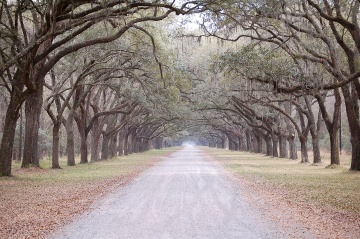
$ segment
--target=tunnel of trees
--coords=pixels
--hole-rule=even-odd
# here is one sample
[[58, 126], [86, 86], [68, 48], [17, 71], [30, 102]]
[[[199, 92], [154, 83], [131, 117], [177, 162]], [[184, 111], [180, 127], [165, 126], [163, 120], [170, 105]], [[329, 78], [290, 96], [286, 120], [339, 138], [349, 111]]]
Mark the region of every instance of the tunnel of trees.
[[[80, 156], [80, 163], [96, 162], [117, 156], [178, 145], [190, 140], [200, 145], [261, 153], [274, 157], [298, 159], [302, 162], [321, 163], [321, 150], [329, 150], [332, 164], [339, 164], [342, 149], [351, 154], [351, 170], [360, 171], [360, 114], [359, 110], [360, 90], [360, 53], [359, 0], [228, 0], [224, 1], [210, 0], [192, 1], [178, 0], [107, 0], [103, 1], [81, 0], [16, 0], [0, 0], [0, 139], [0, 176], [11, 176], [12, 161], [21, 161], [21, 167], [40, 167], [40, 161], [46, 158], [51, 159], [53, 169], [60, 168], [59, 157], [66, 157], [68, 166], [75, 166], [75, 157]], [[309, 159], [308, 151], [313, 151]]]

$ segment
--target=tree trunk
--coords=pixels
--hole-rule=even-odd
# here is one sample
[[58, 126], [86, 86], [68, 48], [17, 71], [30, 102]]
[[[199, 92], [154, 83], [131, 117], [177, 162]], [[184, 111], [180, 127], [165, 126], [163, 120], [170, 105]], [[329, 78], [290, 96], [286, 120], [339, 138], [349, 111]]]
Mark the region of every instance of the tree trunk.
[[335, 89], [334, 92], [335, 97], [336, 101], [334, 106], [333, 121], [331, 125], [330, 123], [331, 130], [329, 131], [330, 139], [330, 148], [331, 152], [330, 159], [331, 160], [330, 164], [340, 165], [340, 154], [339, 137], [339, 132], [341, 121], [341, 98], [340, 94], [339, 89]]
[[307, 163], [309, 162], [308, 157], [308, 156], [307, 139], [303, 137], [300, 137], [301, 151], [301, 163]]
[[319, 143], [319, 138], [317, 133], [315, 136], [314, 134], [312, 138], [313, 154], [313, 162], [314, 164], [318, 164], [322, 162], [321, 159]]
[[260, 136], [256, 134], [254, 134], [255, 142], [255, 153], [262, 153], [262, 141]]
[[340, 165], [339, 143], [338, 132], [337, 130], [336, 132], [329, 133], [330, 139], [330, 153], [331, 151], [330, 160], [330, 165]]
[[40, 120], [40, 116], [42, 108], [43, 98], [43, 87], [39, 86], [39, 89], [34, 93], [28, 97], [25, 103], [25, 114], [26, 118], [25, 125], [25, 139], [24, 146], [23, 161], [21, 167], [24, 168], [28, 167], [31, 165], [36, 167], [40, 167], [39, 160], [39, 156], [38, 152], [39, 148], [38, 142], [39, 136]]
[[321, 95], [316, 95], [316, 98], [318, 102], [322, 115], [322, 117], [324, 121], [330, 137], [330, 153], [331, 165], [334, 164], [338, 165], [340, 164], [339, 153], [339, 143], [338, 134], [340, 125], [341, 109], [341, 98], [340, 94], [339, 89], [334, 89], [335, 100], [333, 118], [332, 120], [331, 120], [326, 108], [325, 104], [326, 94], [325, 97]]
[[84, 117], [75, 118], [76, 122], [80, 137], [80, 164], [84, 164], [88, 163], [88, 154], [87, 139], [86, 128], [86, 121]]
[[138, 140], [138, 147], [139, 151], [137, 152], [141, 152], [140, 153], [145, 151], [144, 148], [144, 141], [142, 138]]
[[360, 126], [359, 111], [358, 98], [356, 93], [354, 87], [351, 88], [352, 92], [350, 92], [350, 85], [345, 85], [347, 86], [342, 87], [342, 90], [344, 98], [349, 125], [351, 137], [352, 153], [351, 163], [350, 170], [359, 171], [360, 171]]
[[138, 140], [139, 142], [139, 152], [144, 152], [145, 150], [144, 139], [140, 139]]
[[130, 134], [126, 133], [124, 139], [124, 155], [128, 155], [129, 153], [128, 148], [129, 150], [129, 135]]
[[232, 141], [230, 140], [229, 139], [228, 145], [228, 149], [232, 151], [234, 150], [234, 146]]
[[17, 120], [19, 116], [19, 104], [21, 104], [19, 97], [14, 93], [10, 99], [9, 105], [6, 113], [4, 126], [4, 130], [1, 142], [0, 155], [0, 176], [11, 176], [12, 155], [16, 126]]
[[281, 135], [279, 137], [279, 144], [280, 158], [287, 158], [288, 156], [287, 148], [287, 144], [285, 136]]
[[[44, 71], [44, 65], [47, 59], [44, 59], [33, 65], [32, 59], [28, 62], [29, 72], [23, 76], [28, 77], [28, 81], [35, 85], [35, 90], [34, 88], [33, 93], [26, 98], [25, 107], [25, 114], [26, 118], [25, 127], [25, 137], [23, 158], [22, 167], [28, 167], [31, 165], [36, 167], [40, 167], [39, 160], [40, 160], [39, 149], [39, 139], [40, 117], [42, 111], [43, 99], [43, 95], [45, 80], [45, 76], [47, 72]], [[40, 45], [36, 51], [36, 54], [40, 54], [51, 45], [53, 39], [54, 38], [50, 37]]]
[[132, 154], [133, 153], [132, 149], [133, 151], [133, 137], [132, 132], [129, 132], [127, 136], [127, 152], [128, 154]]
[[61, 123], [59, 122], [55, 122], [53, 126], [53, 138], [52, 155], [52, 168], [55, 169], [59, 169], [61, 168], [59, 162], [59, 153], [60, 141], [60, 137], [59, 135]]
[[87, 134], [86, 136], [85, 132], [81, 132], [80, 135], [81, 142], [80, 143], [80, 164], [87, 164], [88, 162], [88, 155], [87, 138]]
[[17, 89], [11, 91], [9, 103], [5, 115], [3, 135], [1, 140], [0, 151], [0, 176], [11, 176], [12, 154], [16, 129], [16, 124], [19, 117], [19, 113], [22, 105], [24, 101], [31, 92], [28, 88], [28, 94], [23, 93], [24, 87], [24, 78], [29, 76], [29, 64], [25, 63], [24, 64], [20, 64], [14, 76], [13, 81], [13, 86]]
[[162, 149], [163, 147], [163, 140], [164, 142], [163, 138], [159, 138], [158, 145], [159, 145], [159, 149]]
[[265, 139], [266, 147], [266, 155], [268, 156], [272, 156], [273, 154], [273, 147], [272, 140], [270, 135], [267, 135], [263, 138]]
[[141, 143], [139, 139], [134, 139], [133, 142], [134, 147], [133, 148], [133, 153], [139, 153], [140, 151], [140, 147]]
[[100, 161], [99, 148], [100, 136], [97, 134], [93, 133], [91, 136], [91, 162], [98, 162]]
[[17, 159], [17, 154], [16, 150], [11, 151], [13, 152], [12, 159], [14, 161], [18, 160]]
[[[313, 163], [315, 164], [319, 164], [322, 162], [321, 159], [320, 149], [319, 142], [319, 136], [320, 128], [321, 124], [320, 123], [322, 119], [321, 116], [321, 111], [319, 111], [318, 116], [317, 122], [316, 124], [313, 116], [309, 122], [311, 122], [310, 128], [310, 132], [312, 140], [313, 158]], [[309, 111], [311, 110], [310, 108]]]
[[134, 132], [131, 137], [132, 140], [130, 141], [131, 143], [131, 149], [130, 153], [137, 153], [137, 147], [138, 143], [136, 137], [135, 139]]
[[245, 144], [245, 143], [242, 137], [239, 136], [237, 137], [239, 146], [239, 151], [244, 151], [246, 147]]
[[239, 138], [235, 136], [233, 139], [234, 149], [235, 151], [239, 151], [240, 146], [239, 142]]
[[250, 152], [251, 150], [251, 137], [249, 132], [247, 130], [246, 133], [246, 151]]
[[235, 151], [235, 147], [236, 147], [234, 142], [233, 141], [232, 137], [229, 135], [225, 136], [228, 138], [228, 149], [232, 151]]
[[294, 160], [298, 159], [296, 143], [295, 142], [295, 136], [292, 134], [288, 136], [287, 139], [289, 143], [290, 159]]
[[113, 158], [117, 156], [117, 147], [116, 149], [117, 143], [117, 138], [116, 134], [112, 136], [110, 141], [109, 148], [109, 154], [111, 158]]
[[[154, 141], [155, 147], [155, 149], [161, 149], [161, 140], [163, 139], [159, 138], [154, 139], [155, 143]], [[210, 147], [210, 142], [208, 142], [208, 146]]]
[[101, 160], [107, 160], [109, 157], [109, 145], [110, 137], [107, 135], [103, 134], [102, 147], [101, 156]]
[[[221, 147], [220, 145], [221, 149], [225, 149], [226, 145], [225, 147], [225, 141], [223, 138], [221, 141]], [[164, 143], [165, 142], [166, 143], [166, 141], [164, 141], [163, 140], [163, 145]], [[166, 144], [165, 145], [166, 148]]]
[[66, 121], [65, 125], [67, 140], [67, 148], [66, 146], [67, 154], [67, 165], [70, 166], [74, 166], [76, 165], [75, 160], [75, 144], [74, 140], [73, 123], [73, 117], [69, 115], [69, 116], [67, 120]]
[[121, 130], [120, 131], [118, 135], [118, 147], [117, 152], [118, 150], [118, 155], [120, 156], [124, 155], [124, 146], [125, 130], [123, 129]]
[[277, 136], [274, 134], [271, 136], [272, 140], [272, 156], [275, 157], [279, 157], [278, 150], [278, 145], [279, 141]]
[[19, 140], [18, 155], [18, 159], [16, 160], [21, 161], [22, 155], [22, 149], [23, 145], [22, 147], [23, 141], [23, 116], [21, 108], [20, 107], [20, 111], [19, 113], [20, 117], [19, 128]]
[[148, 139], [144, 139], [143, 146], [143, 152], [148, 151], [150, 148], [150, 141]]
[[[360, 171], [360, 158], [359, 160], [360, 154], [360, 142], [358, 137], [353, 137], [352, 139], [351, 137], [352, 149], [352, 158], [350, 170], [356, 171]], [[356, 154], [358, 158], [355, 158], [355, 156]]]
[[330, 158], [331, 162], [330, 163], [331, 165], [335, 164], [336, 165], [340, 165], [340, 156], [339, 137], [339, 132], [341, 121], [341, 97], [339, 89], [335, 89], [334, 92], [335, 97], [336, 101], [335, 100], [333, 118], [332, 124], [329, 124], [329, 128], [330, 128], [329, 132], [330, 138], [330, 149], [331, 153]]

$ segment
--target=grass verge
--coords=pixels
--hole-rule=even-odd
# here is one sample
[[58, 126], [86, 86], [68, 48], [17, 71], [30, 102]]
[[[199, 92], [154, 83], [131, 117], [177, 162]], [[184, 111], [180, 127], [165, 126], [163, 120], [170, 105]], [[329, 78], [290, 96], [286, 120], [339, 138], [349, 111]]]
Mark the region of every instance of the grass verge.
[[[302, 223], [316, 238], [357, 238], [360, 233], [360, 172], [349, 172], [350, 156], [343, 156], [341, 160], [342, 166], [327, 167], [330, 162], [327, 154], [323, 154], [323, 163], [316, 166], [310, 164], [302, 164], [297, 160], [273, 158], [262, 155], [245, 152], [238, 152], [219, 149], [201, 148], [210, 156], [226, 169], [234, 174], [242, 186], [246, 187], [245, 191], [253, 192], [250, 197], [253, 202], [263, 201], [258, 208], [279, 225], [285, 231], [291, 227], [298, 226]], [[296, 235], [288, 234], [288, 238], [306, 238], [301, 233]]]
[[13, 172], [14, 177], [6, 177], [0, 178], [0, 238], [44, 238], [51, 232], [57, 229], [62, 225], [68, 223], [72, 217], [87, 210], [91, 205], [113, 188], [123, 186], [140, 173], [158, 161], [180, 148], [172, 148], [160, 150], [152, 150], [144, 153], [115, 158], [97, 163], [84, 164], [73, 167], [66, 166], [66, 159], [61, 159], [62, 170], [54, 170], [50, 169], [50, 162], [46, 160], [42, 160], [42, 169], [33, 168], [25, 169], [20, 169], [19, 165], [15, 164]]
[[254, 154], [246, 152], [238, 152], [216, 149], [206, 149], [206, 151], [212, 155], [228, 169], [236, 174], [257, 180], [266, 182], [275, 187], [286, 188], [290, 192], [288, 196], [293, 201], [301, 201], [305, 200], [309, 202], [342, 210], [352, 213], [360, 214], [360, 173], [349, 171], [349, 159], [347, 156], [343, 157], [341, 166], [333, 167], [327, 167], [329, 163], [327, 158], [323, 159], [323, 164], [315, 166], [308, 164], [302, 164], [296, 161], [285, 159], [267, 157], [259, 154]]

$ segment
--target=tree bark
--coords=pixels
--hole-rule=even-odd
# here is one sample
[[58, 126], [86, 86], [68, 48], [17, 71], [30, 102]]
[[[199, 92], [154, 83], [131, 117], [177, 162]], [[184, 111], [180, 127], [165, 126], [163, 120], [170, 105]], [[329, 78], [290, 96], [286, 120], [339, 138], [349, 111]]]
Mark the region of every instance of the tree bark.
[[87, 164], [88, 162], [88, 153], [87, 138], [87, 134], [86, 136], [85, 132], [81, 132], [80, 135], [81, 142], [80, 143], [80, 164]]
[[32, 90], [27, 89], [27, 93], [23, 93], [24, 87], [24, 78], [29, 76], [29, 64], [20, 64], [20, 65], [13, 77], [13, 86], [17, 89], [11, 91], [8, 107], [6, 111], [4, 123], [4, 129], [0, 147], [0, 176], [11, 176], [12, 152], [13, 150], [14, 140], [16, 129], [16, 124], [19, 117], [19, 113], [22, 105], [26, 98], [32, 91]]
[[359, 111], [358, 98], [356, 93], [354, 87], [351, 87], [351, 92], [350, 89], [350, 85], [345, 85], [347, 86], [342, 87], [342, 90], [344, 98], [346, 109], [349, 125], [351, 137], [352, 153], [350, 170], [356, 171], [360, 171], [360, 126]]
[[81, 117], [77, 118], [76, 117], [76, 122], [78, 129], [80, 137], [80, 164], [84, 164], [88, 163], [88, 151], [87, 142], [86, 125], [86, 121], [82, 115]]
[[339, 89], [335, 89], [334, 91], [335, 99], [336, 99], [334, 107], [333, 120], [332, 124], [329, 124], [329, 127], [331, 127], [331, 130], [329, 131], [330, 139], [330, 147], [331, 153], [330, 160], [330, 164], [340, 165], [340, 157], [339, 136], [339, 131], [341, 119], [341, 98], [340, 94]]
[[148, 151], [150, 148], [150, 141], [148, 139], [144, 139], [143, 146], [144, 144], [143, 151], [143, 152]]
[[360, 157], [360, 142], [358, 137], [353, 137], [351, 138], [352, 148], [352, 158], [350, 170], [356, 171], [360, 171], [360, 158], [354, 158], [356, 154], [358, 156], [356, 157]]
[[39, 140], [40, 116], [42, 108], [43, 98], [43, 89], [42, 85], [39, 85], [39, 89], [34, 93], [28, 97], [25, 103], [25, 114], [26, 118], [25, 125], [25, 139], [24, 146], [23, 161], [21, 167], [24, 168], [28, 167], [31, 165], [36, 167], [40, 167], [38, 149], [39, 151], [38, 138]]
[[298, 137], [300, 142], [301, 148], [301, 163], [307, 163], [309, 162], [308, 157], [308, 150], [307, 146], [308, 134], [311, 127], [309, 120], [308, 119], [307, 125], [306, 125], [303, 112], [302, 112], [300, 108], [297, 108], [297, 109], [299, 116], [301, 128], [301, 131], [298, 131]]
[[118, 155], [120, 156], [124, 155], [124, 136], [125, 138], [124, 132], [125, 130], [123, 129], [121, 130], [120, 131], [118, 135], [119, 139], [118, 140], [118, 147], [117, 152], [118, 150]]
[[245, 134], [246, 134], [246, 151], [250, 152], [251, 150], [251, 137], [249, 132], [247, 130]]
[[308, 156], [307, 139], [304, 137], [299, 137], [300, 142], [301, 146], [301, 163], [308, 163], [309, 161]]
[[239, 147], [239, 151], [244, 151], [246, 147], [245, 145], [245, 141], [244, 141], [243, 137], [238, 136], [237, 138], [238, 140]]
[[53, 126], [53, 138], [52, 155], [52, 168], [55, 169], [59, 169], [61, 168], [59, 162], [59, 156], [60, 140], [60, 136], [59, 134], [60, 130], [61, 122], [55, 122]]
[[[321, 159], [320, 149], [319, 142], [319, 134], [321, 126], [321, 119], [322, 121], [321, 115], [321, 111], [318, 112], [318, 117], [316, 125], [316, 130], [314, 125], [310, 127], [310, 131], [312, 138], [313, 157], [313, 163], [315, 164], [319, 164], [322, 162]], [[314, 124], [315, 126], [315, 121]]]
[[340, 159], [339, 146], [339, 142], [338, 131], [334, 132], [333, 131], [330, 135], [329, 133], [330, 139], [330, 150], [331, 154], [330, 161], [330, 165], [340, 165]]
[[270, 135], [265, 135], [264, 137], [266, 145], [266, 155], [269, 156], [273, 156], [273, 147], [272, 140]]
[[100, 154], [99, 145], [101, 137], [102, 131], [102, 127], [101, 129], [99, 119], [95, 119], [94, 123], [91, 129], [91, 158], [91, 162], [99, 162], [100, 160]]
[[[21, 166], [22, 168], [31, 166], [40, 167], [39, 142], [40, 117], [42, 110], [43, 100], [43, 96], [45, 80], [45, 75], [49, 72], [43, 68], [46, 62], [46, 59], [41, 60], [34, 66], [32, 60], [35, 58], [31, 58], [31, 61], [29, 62], [29, 66], [32, 70], [29, 70], [28, 80], [35, 86], [34, 92], [26, 98], [25, 105], [25, 114], [26, 118], [25, 125], [25, 137], [24, 146], [23, 161]], [[39, 46], [39, 48], [35, 54], [40, 54], [51, 45], [53, 38], [52, 36]]]
[[280, 135], [279, 138], [279, 144], [280, 158], [287, 158], [288, 156], [287, 146], [286, 137], [282, 135]]
[[18, 159], [16, 160], [21, 161], [22, 156], [23, 140], [23, 117], [22, 110], [20, 107], [20, 111], [19, 113], [20, 117], [19, 128], [19, 140], [18, 155]]
[[128, 155], [129, 153], [129, 149], [128, 151], [129, 147], [129, 138], [130, 134], [129, 133], [125, 133], [124, 142], [124, 155]]
[[127, 152], [128, 154], [132, 154], [133, 152], [133, 135], [132, 130], [128, 133], [127, 138]]
[[279, 157], [278, 148], [279, 139], [278, 138], [275, 134], [273, 134], [271, 135], [272, 141], [272, 156], [275, 157]]
[[70, 114], [72, 113], [69, 113], [68, 119], [66, 121], [65, 125], [67, 140], [67, 145], [66, 149], [67, 153], [67, 165], [70, 166], [74, 166], [76, 165], [75, 160], [75, 144], [74, 140], [73, 123], [73, 118]]
[[313, 155], [313, 163], [316, 164], [320, 164], [322, 162], [321, 159], [320, 151], [319, 140], [318, 134], [314, 137], [313, 135], [312, 139]]
[[309, 129], [312, 141], [313, 159], [313, 163], [316, 164], [320, 164], [321, 162], [321, 158], [319, 142], [319, 135], [321, 124], [320, 125], [321, 119], [321, 111], [318, 112], [317, 122], [316, 123], [315, 119], [311, 104], [308, 98], [309, 97], [304, 96], [307, 107], [307, 113], [308, 111], [307, 117], [308, 119]]
[[7, 109], [5, 119], [3, 136], [1, 141], [0, 156], [0, 176], [11, 176], [12, 153], [13, 149], [14, 140], [17, 120], [19, 116], [19, 107], [18, 107], [21, 102], [20, 98], [15, 92], [10, 99], [9, 105]]
[[287, 138], [287, 139], [289, 143], [290, 159], [294, 160], [298, 159], [296, 143], [295, 142], [295, 136], [294, 134], [290, 134]]
[[113, 158], [117, 156], [117, 136], [116, 134], [112, 136], [110, 140], [110, 141], [109, 150], [110, 148], [109, 154], [111, 158]]
[[133, 147], [132, 148], [132, 153], [139, 153], [140, 149], [139, 151], [140, 147], [140, 140], [136, 139], [136, 138], [134, 135], [132, 142]]
[[[162, 149], [162, 138], [159, 137], [155, 139], [155, 149]], [[209, 148], [210, 146], [210, 141], [209, 143]]]
[[262, 141], [260, 135], [256, 134], [254, 134], [255, 142], [255, 149], [254, 147], [255, 153], [262, 153]]
[[109, 145], [110, 137], [107, 135], [103, 134], [102, 147], [101, 156], [101, 160], [107, 160], [109, 157]]

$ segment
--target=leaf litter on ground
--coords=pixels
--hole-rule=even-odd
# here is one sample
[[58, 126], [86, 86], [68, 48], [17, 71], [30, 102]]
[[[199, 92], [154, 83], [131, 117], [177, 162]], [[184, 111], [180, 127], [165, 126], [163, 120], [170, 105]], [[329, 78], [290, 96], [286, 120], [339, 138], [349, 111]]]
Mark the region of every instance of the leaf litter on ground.
[[140, 173], [176, 150], [176, 148], [163, 150], [155, 150], [144, 153], [121, 157], [98, 163], [91, 163], [87, 165], [80, 165], [73, 167], [65, 167], [66, 163], [64, 160], [62, 170], [40, 169], [36, 168], [22, 169], [15, 170], [14, 177], [0, 178], [0, 238], [45, 238], [50, 234], [70, 222], [77, 215], [86, 211], [96, 202], [112, 190], [124, 186]]
[[267, 157], [260, 154], [254, 154], [246, 152], [234, 152], [217, 149], [204, 149], [210, 160], [214, 161], [228, 171], [237, 182], [244, 198], [254, 205], [268, 218], [276, 224], [279, 229], [289, 238], [309, 238], [304, 232], [309, 232], [313, 237], [321, 239], [349, 239], [360, 238], [360, 191], [358, 187], [360, 180], [360, 173], [348, 172], [348, 159], [344, 159], [343, 165], [330, 169], [325, 164], [316, 167], [306, 164], [300, 164], [296, 161]]

